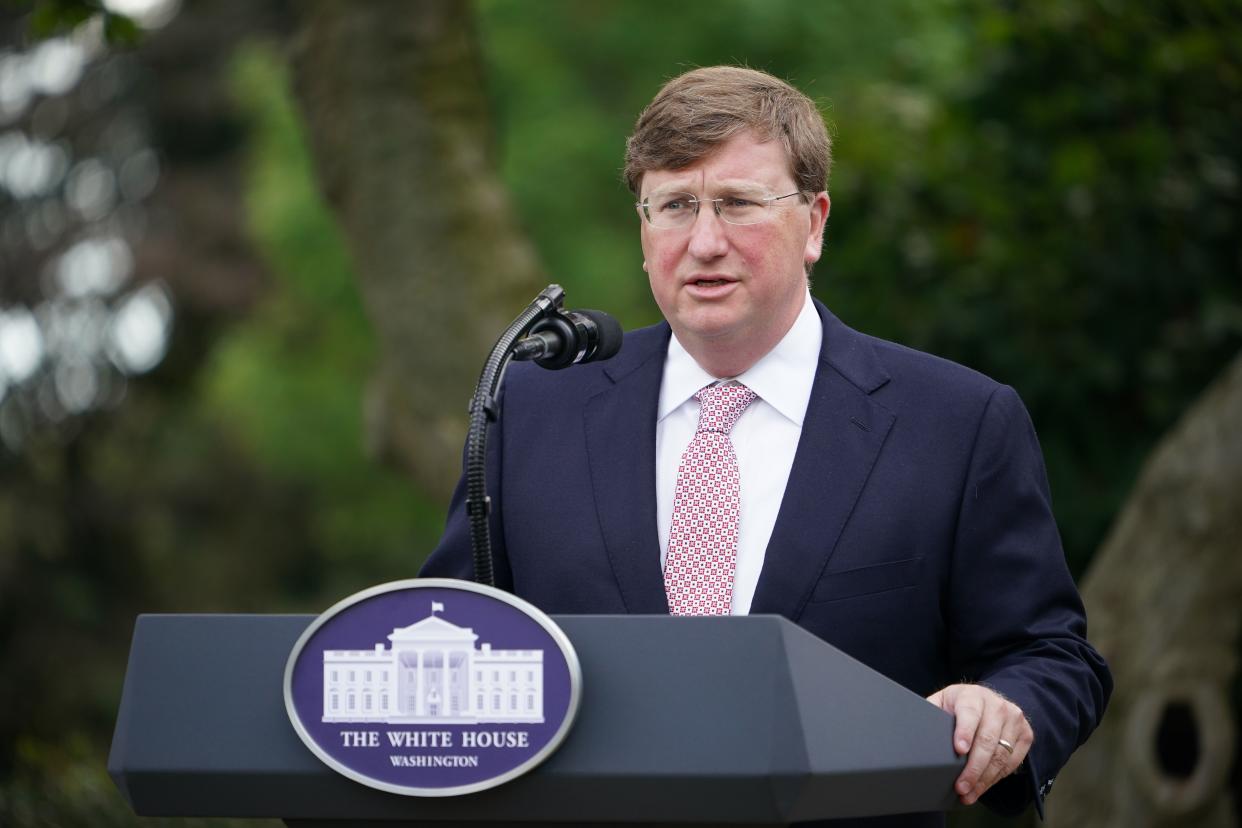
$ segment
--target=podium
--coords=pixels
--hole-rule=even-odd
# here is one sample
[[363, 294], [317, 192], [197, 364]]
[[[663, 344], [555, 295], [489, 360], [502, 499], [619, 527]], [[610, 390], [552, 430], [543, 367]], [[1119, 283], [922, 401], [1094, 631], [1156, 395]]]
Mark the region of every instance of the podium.
[[476, 826], [532, 823], [777, 826], [806, 820], [945, 810], [957, 804], [952, 786], [965, 761], [952, 750], [953, 717], [781, 617], [672, 618], [667, 616], [552, 616], [575, 646], [583, 669], [583, 695], [577, 720], [561, 747], [532, 772], [494, 788], [458, 797], [413, 798], [371, 789], [337, 774], [319, 761], [298, 738], [283, 708], [282, 679], [289, 652], [314, 615], [145, 615], [138, 617], [107, 769], [137, 815], [278, 817], [294, 828], [338, 826]]

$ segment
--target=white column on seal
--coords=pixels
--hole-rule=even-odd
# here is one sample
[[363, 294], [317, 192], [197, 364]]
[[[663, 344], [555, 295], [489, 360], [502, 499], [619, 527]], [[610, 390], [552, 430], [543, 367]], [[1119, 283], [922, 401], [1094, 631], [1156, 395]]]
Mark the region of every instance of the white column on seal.
[[416, 704], [415, 715], [421, 717], [425, 715], [425, 706], [423, 688], [424, 652], [420, 647], [416, 652], [415, 688]]
[[441, 655], [441, 693], [440, 716], [447, 716], [449, 712], [449, 672], [450, 650], [444, 649]]

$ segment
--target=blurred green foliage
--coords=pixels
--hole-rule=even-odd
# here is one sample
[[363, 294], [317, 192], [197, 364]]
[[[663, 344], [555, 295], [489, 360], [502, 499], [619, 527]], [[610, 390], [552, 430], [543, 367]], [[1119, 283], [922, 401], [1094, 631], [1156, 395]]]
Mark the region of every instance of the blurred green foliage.
[[252, 123], [248, 202], [252, 230], [278, 284], [266, 301], [219, 344], [203, 382], [206, 401], [224, 415], [235, 435], [270, 474], [305, 487], [312, 503], [303, 519], [322, 556], [322, 575], [340, 595], [375, 582], [375, 578], [411, 577], [439, 534], [443, 519], [441, 507], [420, 497], [400, 474], [370, 461], [364, 450], [363, 400], [367, 378], [376, 358], [374, 337], [364, 314], [342, 237], [317, 191], [306, 146], [288, 91], [288, 78], [275, 48], [250, 46], [238, 50], [233, 78], [245, 117]]
[[71, 32], [76, 27], [97, 17], [102, 18], [102, 32], [108, 44], [115, 47], [133, 47], [141, 41], [141, 30], [129, 16], [108, 11], [101, 0], [6, 0], [7, 5], [17, 8], [29, 7], [28, 33], [38, 39]]
[[1242, 345], [1242, 212], [1239, 208], [1242, 145], [1242, 7], [1237, 2], [1124, 4], [1056, 0], [1038, 4], [973, 4], [969, 78], [940, 103], [918, 130], [917, 174], [868, 164], [864, 181], [846, 191], [850, 211], [842, 218], [826, 296], [846, 317], [878, 333], [971, 365], [1017, 388], [1027, 402], [1043, 442], [1060, 523], [1073, 568], [1082, 572], [1154, 443]]
[[[1002, 3], [979, 0], [605, 2], [480, 0], [478, 21], [498, 129], [495, 158], [528, 230], [572, 305], [608, 308], [630, 328], [657, 320], [642, 272], [633, 199], [620, 180], [623, 146], [636, 115], [664, 80], [690, 66], [741, 62], [788, 78], [820, 102], [834, 132], [833, 213], [814, 291], [852, 326], [963, 362], [1016, 387], [1028, 403], [1045, 449], [1058, 516], [1074, 570], [1081, 572], [1154, 443], [1242, 344], [1242, 209], [1242, 4], [1238, 0]], [[232, 69], [248, 163], [246, 198], [249, 226], [272, 277], [262, 300], [238, 320], [179, 320], [179, 343], [156, 374], [136, 383], [119, 414], [93, 416], [71, 440], [36, 439], [22, 457], [0, 456], [0, 823], [25, 826], [132, 824], [102, 772], [133, 616], [138, 611], [315, 611], [365, 585], [410, 575], [436, 539], [442, 515], [401, 477], [367, 459], [361, 401], [376, 351], [339, 231], [319, 197], [277, 44], [238, 43]], [[74, 681], [65, 681], [63, 653], [73, 653]]]
[[[76, 434], [43, 433], [19, 457], [0, 453], [0, 637], [5, 658], [0, 688], [0, 826], [127, 825], [134, 821], [102, 767], [118, 701], [132, 622], [138, 612], [316, 612], [354, 591], [381, 581], [413, 576], [440, 532], [442, 509], [423, 498], [401, 474], [370, 461], [364, 450], [362, 399], [375, 348], [338, 230], [318, 194], [278, 46], [246, 44], [236, 50], [231, 79], [245, 128], [248, 223], [272, 278], [259, 303], [238, 321], [216, 320], [206, 335], [196, 329], [203, 321], [183, 316], [178, 322], [181, 341], [156, 373], [137, 382], [119, 413], [91, 415]], [[223, 825], [203, 820], [151, 823]]]

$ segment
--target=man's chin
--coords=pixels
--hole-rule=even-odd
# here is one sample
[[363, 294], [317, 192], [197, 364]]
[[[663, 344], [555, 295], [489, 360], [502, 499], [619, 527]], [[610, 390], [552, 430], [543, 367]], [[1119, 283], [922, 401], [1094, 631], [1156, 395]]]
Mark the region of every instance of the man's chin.
[[707, 344], [721, 346], [738, 339], [745, 329], [736, 313], [727, 312], [722, 309], [698, 309], [695, 313], [683, 315], [680, 325], [674, 326], [683, 342], [687, 338]]

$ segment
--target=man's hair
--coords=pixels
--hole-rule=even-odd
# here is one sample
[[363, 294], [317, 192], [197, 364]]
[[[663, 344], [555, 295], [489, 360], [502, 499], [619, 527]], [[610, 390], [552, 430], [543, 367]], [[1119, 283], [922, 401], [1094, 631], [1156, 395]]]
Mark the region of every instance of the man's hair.
[[729, 66], [693, 69], [669, 81], [639, 116], [632, 134], [627, 141], [624, 177], [629, 188], [637, 197], [643, 175], [652, 170], [679, 170], [700, 160], [740, 132], [751, 131], [761, 140], [781, 140], [790, 161], [790, 169], [799, 190], [815, 193], [825, 189], [831, 160], [830, 140], [823, 119], [813, 101], [784, 81], [760, 70]]

